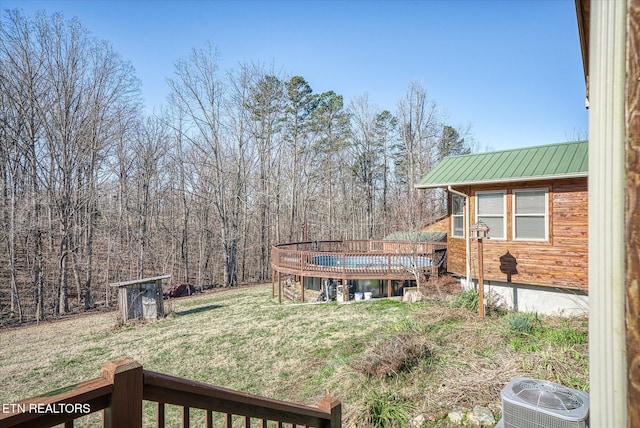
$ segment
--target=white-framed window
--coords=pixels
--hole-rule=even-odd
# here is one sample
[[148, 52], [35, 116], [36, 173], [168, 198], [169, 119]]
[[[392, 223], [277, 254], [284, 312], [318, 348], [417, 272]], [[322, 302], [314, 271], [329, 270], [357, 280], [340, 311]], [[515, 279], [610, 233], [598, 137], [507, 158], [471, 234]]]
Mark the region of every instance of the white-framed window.
[[513, 190], [513, 240], [531, 240], [548, 241], [548, 189], [544, 188], [534, 189]]
[[506, 239], [506, 205], [505, 201], [506, 191], [503, 190], [499, 191], [480, 191], [476, 192], [476, 202], [475, 207], [476, 221], [483, 221], [489, 228], [489, 237], [493, 239]]
[[452, 236], [458, 238], [465, 238], [464, 221], [464, 211], [465, 199], [462, 195], [452, 194]]

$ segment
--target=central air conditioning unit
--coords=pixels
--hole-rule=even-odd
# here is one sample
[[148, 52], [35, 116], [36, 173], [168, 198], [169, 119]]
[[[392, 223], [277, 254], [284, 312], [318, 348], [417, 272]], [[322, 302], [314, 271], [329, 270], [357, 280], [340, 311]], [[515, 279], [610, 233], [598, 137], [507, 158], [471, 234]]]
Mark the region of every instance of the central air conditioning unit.
[[501, 392], [502, 408], [502, 419], [497, 427], [506, 428], [588, 428], [589, 410], [589, 395], [585, 392], [564, 387], [558, 384], [546, 381], [522, 377], [518, 377], [509, 382]]

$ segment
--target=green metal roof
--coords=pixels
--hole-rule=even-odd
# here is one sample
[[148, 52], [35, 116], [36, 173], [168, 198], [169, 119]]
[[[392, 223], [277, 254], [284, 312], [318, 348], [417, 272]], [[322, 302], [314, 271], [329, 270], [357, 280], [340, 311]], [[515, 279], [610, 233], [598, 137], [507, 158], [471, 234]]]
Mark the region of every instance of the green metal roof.
[[588, 141], [583, 141], [556, 144], [515, 149], [485, 153], [481, 153], [446, 157], [424, 177], [417, 183], [416, 188], [432, 188], [464, 185], [498, 183], [530, 180], [584, 177], [588, 177]]
[[439, 241], [443, 240], [447, 236], [446, 232], [418, 232], [400, 231], [398, 232], [394, 232], [384, 237], [383, 240], [388, 241], [414, 241], [418, 242], [433, 241]]

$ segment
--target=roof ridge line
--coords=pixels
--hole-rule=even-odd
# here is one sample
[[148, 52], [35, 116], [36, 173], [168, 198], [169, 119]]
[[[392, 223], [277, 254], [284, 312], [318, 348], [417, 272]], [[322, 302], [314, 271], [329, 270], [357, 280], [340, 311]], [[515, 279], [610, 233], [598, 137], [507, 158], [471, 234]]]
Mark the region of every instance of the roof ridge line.
[[518, 151], [530, 149], [538, 149], [548, 147], [567, 145], [574, 144], [581, 144], [588, 143], [588, 140], [579, 140], [577, 141], [571, 141], [559, 143], [546, 144], [533, 146], [529, 146], [507, 149], [483, 152], [455, 155], [451, 155], [444, 158], [455, 158], [476, 156], [480, 155], [493, 154], [508, 152]]

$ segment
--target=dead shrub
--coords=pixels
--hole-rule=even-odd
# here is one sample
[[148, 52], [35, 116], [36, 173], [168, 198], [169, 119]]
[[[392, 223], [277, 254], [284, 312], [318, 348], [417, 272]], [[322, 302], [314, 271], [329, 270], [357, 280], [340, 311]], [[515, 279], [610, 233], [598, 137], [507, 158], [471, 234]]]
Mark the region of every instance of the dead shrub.
[[443, 302], [450, 301], [454, 299], [461, 289], [459, 280], [457, 280], [453, 277], [449, 275], [432, 275], [420, 288], [420, 292], [422, 295], [424, 301]]
[[351, 366], [360, 373], [382, 379], [396, 375], [405, 372], [410, 372], [420, 361], [432, 357], [432, 352], [430, 347], [425, 341], [411, 334], [398, 334], [390, 337], [379, 339], [368, 346], [360, 357]]

